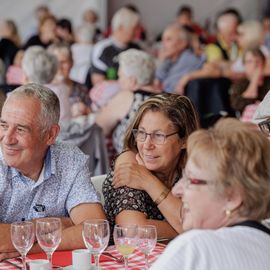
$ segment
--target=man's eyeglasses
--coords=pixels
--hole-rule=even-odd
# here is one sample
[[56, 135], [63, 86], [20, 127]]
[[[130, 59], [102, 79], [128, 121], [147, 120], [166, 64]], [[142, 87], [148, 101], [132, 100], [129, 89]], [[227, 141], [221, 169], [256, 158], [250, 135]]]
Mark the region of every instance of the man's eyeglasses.
[[152, 142], [155, 144], [161, 145], [164, 144], [167, 138], [178, 133], [179, 132], [175, 132], [170, 134], [165, 134], [161, 132], [158, 132], [148, 133], [142, 130], [137, 129], [133, 129], [132, 131], [134, 136], [136, 140], [136, 141], [143, 142], [144, 142], [149, 134], [150, 137]]
[[184, 168], [182, 171], [182, 177], [181, 181], [183, 181], [183, 183], [184, 187], [190, 189], [188, 188], [193, 189], [199, 186], [213, 184], [213, 181], [199, 179], [193, 178], [189, 178], [186, 174]]
[[268, 119], [259, 123], [258, 124], [258, 125], [260, 129], [266, 136], [270, 136], [270, 118], [268, 118]]

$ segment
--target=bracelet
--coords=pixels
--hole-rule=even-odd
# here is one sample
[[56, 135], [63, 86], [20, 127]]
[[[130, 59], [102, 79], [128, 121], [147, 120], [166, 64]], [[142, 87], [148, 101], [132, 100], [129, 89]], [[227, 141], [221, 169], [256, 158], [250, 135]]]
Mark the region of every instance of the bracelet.
[[153, 202], [157, 205], [158, 205], [167, 197], [170, 192], [170, 188], [169, 190], [166, 186], [165, 188], [161, 193], [158, 198]]

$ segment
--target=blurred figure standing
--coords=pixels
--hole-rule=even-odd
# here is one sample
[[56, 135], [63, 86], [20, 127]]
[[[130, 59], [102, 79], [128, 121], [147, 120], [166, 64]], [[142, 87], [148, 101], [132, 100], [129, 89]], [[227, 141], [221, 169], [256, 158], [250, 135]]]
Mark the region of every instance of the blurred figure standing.
[[126, 8], [120, 8], [114, 15], [112, 19], [112, 36], [97, 43], [94, 48], [93, 52], [91, 72], [91, 76], [92, 84], [94, 85], [105, 80], [113, 80], [117, 79], [117, 73], [119, 65], [117, 58], [118, 54], [128, 49], [133, 48], [137, 49], [140, 47], [132, 42], [134, 38], [136, 28], [138, 24], [139, 20], [139, 15]]
[[94, 44], [95, 29], [93, 25], [83, 24], [76, 29], [75, 34], [75, 42], [71, 45], [71, 49], [73, 58], [73, 64], [72, 68], [70, 72], [70, 78], [83, 84], [84, 84], [85, 80], [86, 80], [87, 72], [91, 64], [91, 60], [92, 52]]

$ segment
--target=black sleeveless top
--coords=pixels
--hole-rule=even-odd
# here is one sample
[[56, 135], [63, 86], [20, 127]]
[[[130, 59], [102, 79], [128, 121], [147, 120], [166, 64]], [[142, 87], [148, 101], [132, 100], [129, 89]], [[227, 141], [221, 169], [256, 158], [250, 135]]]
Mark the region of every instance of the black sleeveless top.
[[244, 221], [236, 224], [234, 224], [229, 227], [238, 226], [246, 226], [254, 228], [262, 231], [268, 234], [269, 236], [270, 234], [270, 229], [265, 226], [261, 223], [257, 221], [251, 220], [246, 220], [248, 221]]

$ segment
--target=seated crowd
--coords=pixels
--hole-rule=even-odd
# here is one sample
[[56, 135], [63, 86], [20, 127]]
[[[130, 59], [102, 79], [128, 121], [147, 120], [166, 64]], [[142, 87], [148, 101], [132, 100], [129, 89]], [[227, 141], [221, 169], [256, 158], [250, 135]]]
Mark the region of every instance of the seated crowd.
[[[60, 217], [62, 224], [62, 240], [58, 250], [83, 248], [82, 225], [88, 219], [108, 219], [111, 231], [116, 224], [155, 225], [158, 239], [172, 240], [168, 247], [151, 269], [222, 269], [219, 265], [226, 265], [226, 269], [268, 269], [270, 263], [267, 251], [270, 246], [270, 232], [267, 221], [270, 216], [270, 80], [270, 70], [269, 35], [267, 21], [244, 21], [237, 10], [229, 8], [219, 13], [216, 22], [216, 33], [210, 33], [194, 21], [191, 7], [185, 5], [180, 8], [174, 21], [166, 27], [153, 47], [149, 46], [145, 29], [141, 22], [138, 9], [132, 5], [126, 5], [116, 12], [106, 33], [101, 31], [96, 24], [99, 16], [92, 10], [86, 10], [75, 34], [71, 21], [65, 18], [56, 18], [46, 5], [36, 9], [39, 25], [36, 33], [23, 43], [17, 30], [15, 22], [7, 20], [0, 25], [0, 98], [1, 113], [0, 124], [0, 260], [18, 256], [10, 237], [11, 222], [30, 220], [34, 222], [43, 217]], [[91, 180], [101, 159], [105, 166], [106, 177], [103, 183], [102, 190], [98, 191]], [[37, 253], [40, 249], [36, 240], [30, 252]], [[85, 148], [95, 148], [95, 155], [89, 157]], [[90, 140], [97, 128], [99, 140]], [[36, 209], [42, 205], [42, 212]], [[106, 155], [101, 153], [106, 148]]]

